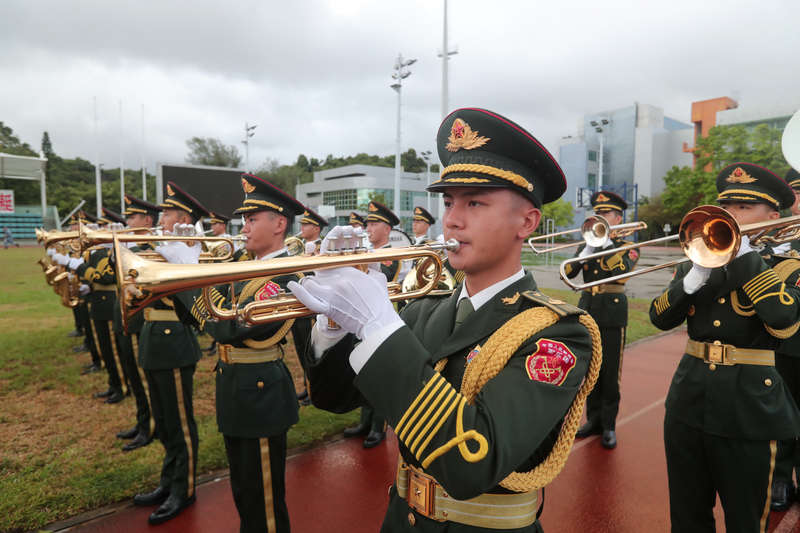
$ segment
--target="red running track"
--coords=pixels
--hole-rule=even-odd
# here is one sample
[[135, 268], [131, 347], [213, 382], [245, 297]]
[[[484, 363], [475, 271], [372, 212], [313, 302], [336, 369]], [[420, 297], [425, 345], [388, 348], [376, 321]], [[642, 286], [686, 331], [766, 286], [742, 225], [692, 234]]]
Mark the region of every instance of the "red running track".
[[[632, 533], [669, 531], [667, 480], [663, 446], [664, 401], [672, 375], [685, 345], [686, 333], [676, 332], [630, 346], [624, 356], [621, 407], [617, 423], [618, 447], [614, 451], [604, 450], [596, 436], [576, 442], [565, 469], [546, 490], [544, 512], [541, 518], [545, 531], [564, 533]], [[289, 458], [287, 465], [287, 496], [293, 531], [297, 533], [327, 533], [332, 532], [373, 533], [379, 530], [388, 499], [387, 492], [395, 472], [397, 456], [396, 440], [391, 435], [386, 444], [370, 450], [364, 450], [359, 439], [338, 441]], [[69, 530], [84, 533], [111, 531], [123, 533], [159, 532], [235, 533], [239, 525], [227, 478], [202, 485], [197, 489], [197, 503], [170, 522], [157, 526], [149, 526], [146, 519], [153, 508], [126, 507], [114, 514], [79, 525]], [[775, 533], [800, 533], [800, 508], [797, 504], [786, 513], [771, 513], [769, 531]], [[718, 531], [725, 531], [720, 508], [715, 509]]]

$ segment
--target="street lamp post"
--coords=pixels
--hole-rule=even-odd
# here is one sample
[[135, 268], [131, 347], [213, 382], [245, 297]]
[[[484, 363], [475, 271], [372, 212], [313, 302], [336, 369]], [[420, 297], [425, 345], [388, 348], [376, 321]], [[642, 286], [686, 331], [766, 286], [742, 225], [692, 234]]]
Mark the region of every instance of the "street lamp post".
[[391, 77], [396, 81], [390, 87], [397, 92], [397, 122], [396, 149], [393, 210], [398, 217], [400, 216], [400, 188], [401, 166], [401, 103], [402, 81], [412, 74], [407, 68], [417, 61], [414, 59], [403, 60], [402, 54], [398, 54], [394, 67], [394, 72]]
[[600, 143], [598, 169], [598, 182], [597, 186], [598, 190], [602, 189], [603, 183], [603, 169], [604, 147], [604, 133], [605, 129], [609, 124], [609, 120], [605, 118], [602, 118], [590, 121], [590, 125], [594, 127], [596, 132], [600, 134]]
[[254, 137], [254, 131], [257, 127], [257, 125], [249, 125], [246, 121], [244, 130], [245, 134], [244, 140], [242, 142], [245, 146], [245, 168], [246, 172], [250, 172], [249, 161], [249, 138]]
[[[432, 151], [428, 150], [421, 152], [421, 156], [424, 160], [426, 164], [427, 186], [428, 188], [431, 184], [430, 171], [430, 166]], [[427, 209], [430, 214], [431, 211], [431, 195], [430, 191], [427, 191]]]

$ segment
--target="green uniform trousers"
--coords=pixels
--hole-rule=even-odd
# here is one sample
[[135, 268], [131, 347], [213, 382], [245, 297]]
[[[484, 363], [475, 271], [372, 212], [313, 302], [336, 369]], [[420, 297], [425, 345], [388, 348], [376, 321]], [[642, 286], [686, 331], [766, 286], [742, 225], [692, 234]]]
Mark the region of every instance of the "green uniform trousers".
[[716, 532], [713, 510], [718, 493], [724, 510], [726, 533], [761, 533], [766, 531], [770, 508], [769, 490], [771, 485], [777, 447], [776, 441], [768, 441], [724, 438], [707, 433], [683, 423], [670, 416], [668, 411], [664, 424], [664, 434], [669, 486], [671, 529], [672, 533], [712, 533]]
[[137, 363], [138, 355], [138, 334], [127, 335], [122, 332], [115, 332], [120, 361], [128, 382], [129, 390], [133, 393], [136, 403], [136, 426], [139, 432], [144, 435], [152, 435], [155, 429], [155, 424], [151, 412], [147, 389], [148, 387], [144, 372]]
[[98, 350], [97, 346], [96, 346], [87, 303], [81, 302], [76, 308], [82, 331], [85, 339], [85, 343], [89, 350], [93, 364], [99, 367], [102, 367], [103, 363]]
[[601, 427], [605, 430], [614, 430], [620, 402], [620, 388], [622, 360], [625, 341], [625, 327], [600, 327], [603, 355], [603, 360], [596, 384], [594, 388], [587, 399], [586, 406], [587, 421], [592, 425]]
[[[778, 441], [778, 450], [774, 478], [787, 483], [791, 483], [795, 471], [800, 482], [800, 445], [796, 439]], [[775, 366], [785, 383], [796, 404], [800, 406], [800, 358], [775, 352]]]
[[285, 468], [287, 449], [287, 433], [283, 433], [266, 438], [243, 438], [223, 435], [230, 469], [230, 478], [233, 497], [240, 519], [240, 533], [288, 533], [290, 529], [289, 514], [285, 499]]
[[149, 388], [152, 412], [155, 421], [156, 433], [166, 452], [162, 467], [160, 486], [175, 494], [188, 498], [194, 495], [195, 486], [198, 444], [198, 434], [193, 412], [192, 398], [193, 392], [193, 378], [196, 364], [179, 368], [160, 370], [144, 370]]
[[111, 321], [107, 320], [91, 319], [91, 324], [92, 334], [108, 374], [108, 384], [110, 389], [121, 394], [124, 393], [121, 374], [116, 361], [115, 353], [117, 349], [115, 342], [117, 340], [112, 338]]

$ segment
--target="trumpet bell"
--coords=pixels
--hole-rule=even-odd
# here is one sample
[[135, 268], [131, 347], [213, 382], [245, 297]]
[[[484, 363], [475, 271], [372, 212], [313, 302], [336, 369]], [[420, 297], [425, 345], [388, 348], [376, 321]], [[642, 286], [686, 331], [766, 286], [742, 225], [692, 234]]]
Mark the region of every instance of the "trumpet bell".
[[789, 121], [784, 129], [782, 136], [782, 149], [784, 157], [791, 167], [800, 172], [800, 111], [797, 111]]
[[728, 264], [735, 256], [738, 251], [741, 241], [741, 234], [738, 224], [729, 213], [720, 207], [708, 205], [694, 210], [688, 213], [682, 222], [679, 234], [680, 242], [686, 256], [696, 264], [709, 268], [716, 268]]
[[587, 246], [598, 248], [605, 246], [610, 241], [610, 227], [608, 223], [603, 217], [596, 215], [588, 216], [581, 226], [581, 234]]

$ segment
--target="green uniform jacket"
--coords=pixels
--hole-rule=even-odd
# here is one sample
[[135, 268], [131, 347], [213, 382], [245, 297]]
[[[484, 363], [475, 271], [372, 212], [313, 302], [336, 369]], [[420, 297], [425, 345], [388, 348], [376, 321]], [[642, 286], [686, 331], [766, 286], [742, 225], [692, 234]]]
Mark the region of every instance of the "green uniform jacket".
[[[683, 279], [691, 268], [691, 262], [681, 264], [667, 290], [650, 304], [650, 317], [653, 324], [664, 331], [675, 328], [686, 319], [690, 338], [697, 341], [730, 344], [740, 348], [775, 349], [780, 342], [769, 330], [776, 332], [794, 327], [800, 317], [800, 287], [795, 286], [799, 273], [795, 270], [784, 284], [757, 252], [750, 252], [734, 260], [726, 267], [713, 269], [705, 285], [691, 296], [683, 290]], [[745, 365], [716, 365], [714, 370], [701, 359], [684, 354], [673, 378], [666, 401], [666, 407], [669, 415], [690, 426], [718, 436], [759, 440], [787, 439], [800, 435], [800, 415], [777, 371], [771, 366]]]
[[[201, 359], [202, 355], [195, 333], [192, 327], [180, 321], [145, 321], [139, 337], [139, 364], [143, 370], [162, 370], [178, 368], [194, 365]], [[149, 306], [154, 309], [165, 310], [175, 310], [173, 299], [179, 295], [174, 295], [157, 301]]]
[[[111, 248], [102, 248], [84, 253], [84, 262], [76, 269], [75, 273], [82, 281], [90, 286], [94, 284], [106, 285], [113, 287], [116, 281], [113, 265], [110, 260], [111, 254]], [[90, 306], [90, 315], [92, 319], [101, 320], [114, 320], [114, 308], [116, 304], [116, 292], [112, 290], [92, 290], [85, 299]]]
[[[777, 350], [777, 352], [783, 355], [800, 358], [800, 333], [798, 333], [789, 338], [782, 341], [781, 344]], [[800, 251], [800, 240], [792, 241], [790, 250], [797, 252]], [[768, 263], [773, 264], [778, 261], [780, 261], [784, 258], [778, 257], [773, 257], [772, 262], [768, 259], [766, 259]]]
[[[628, 305], [626, 293], [608, 293], [592, 294], [587, 291], [582, 291], [578, 306], [582, 309], [587, 310], [597, 323], [599, 327], [625, 327], [628, 322]], [[574, 278], [582, 271], [584, 282], [591, 282], [630, 272], [634, 268], [639, 256], [637, 250], [633, 249], [614, 254], [610, 256], [582, 262], [582, 270], [573, 265], [567, 265], [566, 271], [568, 278]], [[613, 239], [613, 248], [631, 244], [622, 239]], [[586, 246], [581, 245], [575, 255], [577, 257]]]
[[[497, 484], [513, 471], [529, 470], [547, 456], [559, 432], [562, 420], [573, 401], [587, 371], [592, 351], [590, 335], [578, 319], [579, 309], [547, 298], [537, 291], [532, 275], [528, 275], [504, 289], [465, 320], [456, 330], [452, 331], [460, 286], [448, 298], [429, 298], [413, 301], [400, 314], [407, 325], [397, 330], [377, 349], [355, 379], [355, 384], [372, 406], [386, 418], [398, 434], [401, 455], [406, 462], [418, 467], [426, 463], [425, 471], [436, 478], [450, 495], [458, 499], [467, 499], [488, 492], [507, 492]], [[465, 366], [474, 353], [499, 328], [522, 310], [546, 304], [568, 314], [555, 324], [524, 340], [503, 369], [483, 387], [472, 404], [466, 404], [459, 391]], [[337, 360], [353, 374], [346, 360], [356, 338], [349, 335], [322, 356]], [[463, 451], [450, 440], [465, 435], [466, 431], [487, 444], [483, 454], [474, 439], [465, 439], [470, 452], [478, 451], [476, 461], [468, 462]], [[560, 365], [543, 357], [550, 349], [563, 354], [566, 362]], [[442, 359], [448, 360], [440, 375], [433, 366]]]
[[[218, 430], [225, 435], [246, 438], [260, 438], [281, 434], [298, 421], [299, 407], [291, 375], [282, 360], [251, 364], [227, 364], [219, 359], [216, 369], [216, 406]], [[205, 318], [205, 308], [199, 289], [179, 294], [178, 298], [179, 304], [190, 310], [192, 318], [219, 343], [232, 345], [236, 347], [255, 347], [254, 342], [262, 341], [258, 347], [262, 349], [277, 344], [284, 348], [287, 333], [284, 321], [249, 327], [236, 320], [214, 322]], [[310, 338], [311, 321], [307, 318], [292, 320], [291, 329], [297, 353], [305, 353]], [[240, 296], [239, 305], [243, 306], [257, 298], [261, 289], [266, 283], [262, 280], [235, 283], [235, 293]], [[221, 285], [211, 290], [211, 295], [218, 306], [230, 308], [229, 285]], [[288, 281], [297, 280], [297, 276], [282, 276], [271, 280], [285, 290]]]

